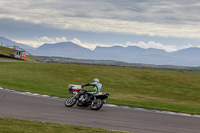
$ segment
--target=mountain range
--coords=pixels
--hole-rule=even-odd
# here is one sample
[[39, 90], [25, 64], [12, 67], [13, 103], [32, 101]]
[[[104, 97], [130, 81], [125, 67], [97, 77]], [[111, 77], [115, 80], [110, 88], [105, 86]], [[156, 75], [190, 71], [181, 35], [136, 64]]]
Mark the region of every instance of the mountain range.
[[14, 45], [18, 46], [26, 50], [34, 55], [41, 56], [50, 56], [65, 57], [79, 59], [105, 60], [110, 60], [121, 61], [131, 63], [151, 64], [158, 65], [166, 65], [187, 66], [200, 66], [200, 48], [194, 47], [181, 50], [175, 52], [169, 53], [163, 50], [150, 48], [148, 49], [144, 49], [139, 47], [133, 46], [123, 47], [119, 46], [107, 47], [100, 47], [98, 46], [93, 50], [88, 49], [80, 46], [71, 42], [64, 42], [52, 44], [44, 44], [38, 48], [34, 48], [24, 44], [17, 43], [3, 37], [0, 37], [0, 41], [1, 45], [5, 44]]
[[33, 50], [36, 49], [32, 47], [25, 44], [17, 43], [13, 41], [3, 37], [0, 37], [0, 46], [11, 47], [15, 45], [16, 46], [18, 46], [26, 50]]

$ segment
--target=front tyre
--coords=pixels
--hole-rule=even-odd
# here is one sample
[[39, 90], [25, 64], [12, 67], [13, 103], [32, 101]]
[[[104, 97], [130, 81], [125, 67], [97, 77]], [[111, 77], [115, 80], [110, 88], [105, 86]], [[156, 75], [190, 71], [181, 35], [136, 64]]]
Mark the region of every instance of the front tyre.
[[75, 98], [70, 97], [65, 100], [65, 105], [66, 107], [70, 107], [74, 105], [76, 103], [77, 99]]
[[103, 101], [101, 99], [97, 99], [93, 101], [92, 102], [90, 106], [91, 109], [94, 110], [99, 110], [103, 105]]

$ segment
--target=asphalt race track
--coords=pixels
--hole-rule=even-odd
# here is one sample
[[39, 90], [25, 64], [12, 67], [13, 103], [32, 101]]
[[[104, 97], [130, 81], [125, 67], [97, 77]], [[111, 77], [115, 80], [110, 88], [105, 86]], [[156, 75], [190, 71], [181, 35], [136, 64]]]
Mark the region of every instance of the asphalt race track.
[[18, 118], [27, 120], [31, 120], [47, 122], [61, 123], [62, 124], [77, 125], [101, 128], [115, 130], [136, 132], [137, 133], [200, 133], [200, 117], [195, 117], [178, 115], [170, 114], [159, 113], [144, 111], [130, 109], [105, 106], [99, 111], [93, 111], [87, 108], [82, 108], [75, 106], [70, 108], [64, 107], [64, 99], [59, 98], [55, 98], [41, 97], [36, 95], [32, 96], [20, 94], [2, 89], [0, 89], [0, 117], [7, 117]]

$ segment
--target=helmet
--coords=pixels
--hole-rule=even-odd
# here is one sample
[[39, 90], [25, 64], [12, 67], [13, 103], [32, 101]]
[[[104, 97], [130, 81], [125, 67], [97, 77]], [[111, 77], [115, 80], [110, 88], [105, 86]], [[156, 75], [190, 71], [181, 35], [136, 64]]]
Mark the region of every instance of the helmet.
[[99, 79], [98, 78], [94, 78], [93, 81], [94, 82], [99, 82]]

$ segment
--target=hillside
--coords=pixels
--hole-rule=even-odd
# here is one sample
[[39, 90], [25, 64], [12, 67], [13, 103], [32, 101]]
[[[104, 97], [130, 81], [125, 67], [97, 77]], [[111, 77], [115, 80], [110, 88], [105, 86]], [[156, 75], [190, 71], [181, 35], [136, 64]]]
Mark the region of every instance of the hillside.
[[[19, 59], [15, 59], [14, 57], [14, 53], [15, 49], [5, 47], [1, 46], [0, 47], [0, 59], [3, 60], [12, 60], [23, 61]], [[36, 60], [27, 55], [26, 56], [26, 61], [31, 62], [38, 62]]]
[[14, 58], [14, 54], [12, 53], [14, 53], [14, 49], [12, 49], [0, 46], [0, 57], [3, 58]]

